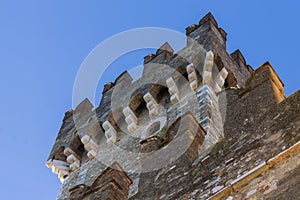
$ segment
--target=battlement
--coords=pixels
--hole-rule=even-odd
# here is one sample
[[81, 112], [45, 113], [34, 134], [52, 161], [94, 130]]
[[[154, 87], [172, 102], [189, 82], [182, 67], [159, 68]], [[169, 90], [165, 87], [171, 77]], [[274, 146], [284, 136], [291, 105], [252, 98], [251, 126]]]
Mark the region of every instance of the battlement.
[[173, 56], [174, 51], [173, 49], [168, 42], [166, 42], [157, 50], [155, 54], [150, 54], [144, 57], [144, 65], [154, 60], [155, 58], [155, 62], [159, 63], [159, 61], [162, 62], [166, 60], [172, 56]]
[[[142, 77], [135, 82], [126, 70], [113, 82], [107, 83], [104, 87], [100, 104], [95, 109], [87, 98], [73, 110], [66, 112], [62, 125], [48, 159], [47, 164], [63, 183], [58, 199], [165, 199], [207, 199], [223, 189], [234, 179], [239, 184], [238, 177], [260, 165], [262, 161], [274, 156], [268, 147], [261, 147], [274, 137], [267, 130], [269, 123], [273, 123], [270, 117], [285, 119], [291, 112], [296, 119], [300, 118], [295, 112], [300, 106], [295, 101], [300, 95], [286, 99], [284, 92], [284, 85], [269, 62], [255, 70], [248, 64], [242, 53], [238, 50], [230, 54], [226, 51], [226, 32], [220, 28], [212, 14], [208, 13], [197, 25], [189, 26], [186, 30], [188, 43], [186, 47], [176, 53], [166, 41], [156, 52], [145, 57]], [[299, 140], [295, 139], [291, 144], [285, 139], [274, 149], [278, 152], [281, 144], [289, 148]], [[244, 167], [238, 168], [241, 164], [240, 157], [247, 161]], [[294, 110], [289, 107], [284, 108], [285, 103], [297, 106]], [[278, 112], [278, 116], [272, 116]]]
[[212, 25], [218, 30], [224, 41], [225, 43], [227, 40], [227, 34], [224, 29], [220, 28], [217, 23], [217, 22], [214, 17], [211, 13], [209, 13], [201, 19], [197, 25], [195, 24], [192, 25], [186, 28], [186, 35], [189, 35], [197, 29], [203, 26]]

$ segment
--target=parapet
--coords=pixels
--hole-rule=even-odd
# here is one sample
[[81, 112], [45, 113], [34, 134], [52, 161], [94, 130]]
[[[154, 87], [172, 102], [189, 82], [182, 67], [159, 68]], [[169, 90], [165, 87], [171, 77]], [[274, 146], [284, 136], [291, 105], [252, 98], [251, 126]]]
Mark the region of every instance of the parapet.
[[158, 49], [155, 54], [150, 54], [144, 57], [144, 65], [145, 65], [151, 62], [156, 63], [161, 63], [168, 59], [173, 55], [174, 51], [173, 49], [168, 42], [166, 42], [159, 48]]
[[102, 94], [103, 95], [112, 88], [114, 87], [114, 83], [110, 82], [106, 84], [105, 84], [103, 89]]
[[[194, 40], [196, 40], [208, 50], [212, 50], [210, 47], [214, 41], [220, 39], [221, 43], [220, 43], [222, 47], [226, 49], [227, 34], [224, 29], [220, 28], [217, 23], [217, 22], [214, 17], [211, 13], [209, 13], [201, 19], [198, 24], [194, 24], [186, 28], [186, 35]], [[208, 32], [209, 33], [211, 34], [209, 36]], [[198, 33], [193, 33], [196, 32]], [[188, 42], [189, 44], [189, 39]]]
[[211, 12], [210, 12], [204, 16], [199, 22], [199, 26], [201, 26], [208, 22], [211, 22], [215, 27], [219, 27], [218, 26], [217, 22]]
[[239, 49], [238, 49], [229, 55], [238, 63], [240, 63], [240, 62], [244, 65], [246, 65], [246, 61], [244, 57]]
[[192, 32], [194, 31], [201, 26], [207, 23], [207, 22], [211, 22], [211, 24], [218, 28], [218, 26], [217, 22], [212, 14], [212, 13], [209, 12], [209, 13], [204, 16], [199, 22], [196, 26], [196, 24], [190, 25], [190, 26], [186, 28], [186, 34], [188, 35]]
[[250, 66], [247, 65], [245, 60], [243, 56], [240, 51], [236, 51], [230, 56], [226, 49], [227, 34], [224, 29], [220, 28], [217, 23], [215, 19], [211, 13], [209, 13], [204, 17], [202, 18], [198, 24], [194, 24], [186, 28], [187, 42], [188, 46], [196, 42], [203, 46], [204, 49], [208, 51], [212, 51], [219, 62], [223, 66], [216, 66], [220, 69], [224, 66], [227, 70], [233, 74], [236, 80], [236, 84], [230, 86], [234, 87], [245, 88], [245, 83], [250, 76], [253, 71]]
[[168, 42], [166, 42], [157, 50], [156, 55], [164, 54], [165, 59], [167, 59], [171, 57], [173, 55], [174, 51], [173, 49]]
[[150, 60], [153, 60], [155, 58], [156, 54], [150, 54], [144, 57], [144, 64], [146, 64], [150, 62], [152, 61]]
[[77, 120], [81, 119], [81, 118], [89, 113], [90, 113], [93, 108], [93, 106], [90, 101], [87, 98], [85, 99], [75, 108], [74, 113], [74, 119]]
[[64, 121], [65, 121], [71, 117], [72, 115], [73, 117], [73, 110], [72, 109], [66, 112], [64, 117], [63, 120]]
[[247, 87], [251, 87], [252, 89], [256, 85], [260, 84], [266, 80], [272, 79], [271, 80], [279, 87], [277, 88], [283, 89], [284, 85], [284, 84], [277, 74], [272, 66], [269, 62], [265, 62], [265, 63], [258, 68], [259, 69], [256, 69], [247, 82]]
[[247, 82], [247, 88], [251, 88], [252, 89], [262, 84], [267, 81], [271, 81], [270, 84], [272, 84], [273, 90], [274, 90], [274, 94], [278, 102], [279, 102], [286, 98], [285, 97], [284, 88], [284, 84], [281, 80], [277, 74], [274, 69], [269, 62], [267, 62], [265, 63], [257, 69], [254, 72]]
[[[293, 98], [285, 100], [283, 84], [272, 67], [268, 62], [254, 71], [239, 50], [230, 55], [226, 50], [226, 32], [219, 27], [213, 16], [209, 12], [198, 24], [187, 27], [187, 34], [201, 45], [188, 45], [175, 54], [169, 43], [163, 44], [156, 52], [145, 57], [143, 76], [134, 82], [128, 72], [123, 72], [116, 80], [105, 85], [100, 105], [94, 110], [90, 102], [86, 99], [73, 110], [66, 112], [62, 126], [48, 160], [47, 165], [63, 182], [63, 189], [58, 199], [115, 199], [206, 199], [227, 187], [235, 184], [252, 171], [264, 165], [274, 154], [269, 145], [269, 141], [280, 141], [273, 146], [277, 153], [295, 143], [294, 136], [298, 121], [289, 121], [289, 115], [295, 119], [298, 115], [297, 101], [299, 93]], [[290, 124], [292, 131], [280, 133], [286, 124]], [[291, 108], [290, 103], [297, 108]], [[293, 138], [289, 142], [286, 138]], [[280, 140], [284, 137], [285, 141]]]
[[103, 92], [102, 90], [102, 95], [105, 96], [107, 92], [113, 88], [114, 88], [115, 85], [123, 85], [121, 86], [125, 87], [131, 84], [132, 80], [133, 80], [130, 74], [126, 71], [125, 71], [119, 75], [115, 80], [114, 82], [110, 82], [104, 85]]
[[126, 71], [123, 72], [123, 73], [118, 76], [120, 77], [117, 77], [114, 83], [114, 85], [121, 84], [125, 86], [126, 86], [130, 85], [133, 79], [132, 78], [130, 74]]

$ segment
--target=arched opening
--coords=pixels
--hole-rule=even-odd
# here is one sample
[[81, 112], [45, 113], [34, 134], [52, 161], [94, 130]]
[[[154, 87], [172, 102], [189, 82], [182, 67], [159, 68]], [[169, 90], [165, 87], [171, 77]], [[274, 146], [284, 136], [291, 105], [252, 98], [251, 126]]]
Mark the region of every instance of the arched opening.
[[149, 92], [155, 99], [158, 104], [162, 106], [167, 110], [170, 104], [170, 95], [168, 91], [168, 88], [162, 85], [158, 84], [154, 84], [151, 88]]
[[129, 106], [135, 114], [138, 119], [138, 124], [145, 122], [150, 120], [149, 116], [149, 112], [146, 106], [146, 103], [144, 99], [143, 100], [144, 93], [139, 93], [131, 99]]
[[188, 74], [186, 70], [186, 65], [188, 64], [186, 64], [181, 66], [176, 70], [179, 72], [180, 76], [176, 78], [178, 86], [182, 86], [187, 83], [188, 83]]
[[69, 148], [74, 151], [74, 152], [79, 159], [80, 159], [81, 163], [85, 162], [89, 160], [86, 154], [85, 147], [84, 149], [84, 145], [81, 141], [80, 137], [78, 136], [76, 136], [76, 137], [70, 144]]

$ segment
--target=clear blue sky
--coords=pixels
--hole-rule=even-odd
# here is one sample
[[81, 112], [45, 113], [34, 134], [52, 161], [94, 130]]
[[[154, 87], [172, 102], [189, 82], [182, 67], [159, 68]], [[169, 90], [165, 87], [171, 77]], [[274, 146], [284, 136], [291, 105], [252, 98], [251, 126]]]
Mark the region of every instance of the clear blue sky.
[[[52, 200], [56, 198], [60, 185], [59, 180], [45, 166], [46, 160], [61, 124], [64, 112], [72, 108], [72, 90], [75, 77], [81, 63], [91, 50], [103, 40], [117, 33], [133, 28], [149, 26], [170, 28], [184, 33], [186, 27], [199, 21], [207, 12], [211, 11], [217, 20], [219, 25], [228, 32], [228, 51], [232, 52], [238, 48], [242, 51], [248, 63], [255, 68], [269, 60], [285, 84], [287, 96], [300, 89], [299, 68], [300, 28], [299, 24], [300, 14], [300, 1], [268, 1], [256, 0], [248, 1], [240, 0], [222, 1], [200, 0], [187, 0], [181, 1], [161, 0], [143, 1], [139, 0], [121, 1], [112, 0], [104, 1], [95, 0], [83, 1], [66, 0], [40, 1], [29, 0], [25, 1], [0, 0], [0, 65], [1, 69], [0, 78], [1, 103], [0, 134], [2, 140], [1, 151], [1, 168], [0, 181], [1, 199]], [[123, 58], [114, 64], [113, 73], [107, 73], [107, 80], [113, 81], [117, 74], [128, 68], [141, 64], [146, 53], [141, 51]]]

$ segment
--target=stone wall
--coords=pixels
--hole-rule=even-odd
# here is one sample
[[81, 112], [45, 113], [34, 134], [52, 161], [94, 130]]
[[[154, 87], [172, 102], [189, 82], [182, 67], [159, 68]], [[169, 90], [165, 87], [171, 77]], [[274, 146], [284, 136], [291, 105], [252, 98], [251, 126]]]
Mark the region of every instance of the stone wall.
[[296, 177], [299, 176], [300, 103], [300, 90], [286, 99], [284, 92], [284, 85], [272, 67], [268, 62], [254, 71], [246, 62], [239, 49], [230, 55], [226, 50], [226, 32], [219, 27], [213, 16], [209, 13], [197, 24], [187, 28], [187, 46], [175, 54], [168, 43], [163, 44], [157, 52], [144, 58], [144, 69], [142, 78], [134, 82], [127, 72], [122, 73], [114, 82], [106, 84], [103, 90], [100, 104], [95, 110], [86, 98], [74, 111], [68, 111], [65, 115], [62, 125], [48, 159], [47, 165], [63, 182], [58, 199], [180, 199], [281, 199], [286, 196], [291, 199], [297, 199], [299, 183]]

